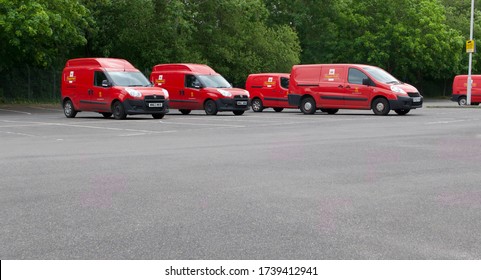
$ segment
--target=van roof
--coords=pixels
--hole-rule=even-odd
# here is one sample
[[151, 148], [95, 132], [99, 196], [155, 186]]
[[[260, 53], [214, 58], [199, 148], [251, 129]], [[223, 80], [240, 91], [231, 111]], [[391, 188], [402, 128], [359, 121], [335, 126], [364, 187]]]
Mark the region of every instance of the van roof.
[[85, 66], [96, 67], [100, 67], [108, 69], [113, 69], [134, 70], [138, 70], [134, 66], [124, 59], [112, 58], [78, 58], [76, 59], [71, 59], [67, 61], [65, 67], [78, 67]]
[[184, 64], [176, 63], [174, 64], [160, 64], [156, 65], [153, 67], [153, 71], [176, 71], [187, 72], [191, 72], [199, 74], [205, 74], [212, 75], [217, 74], [212, 68], [204, 64], [194, 64], [186, 63]]
[[294, 65], [293, 68], [303, 67], [308, 66], [306, 67], [327, 66], [349, 66], [366, 67], [375, 67], [380, 68], [372, 65], [358, 64], [343, 63], [335, 64], [337, 63], [333, 63], [329, 64], [306, 64]]
[[288, 77], [291, 75], [288, 73], [256, 73], [254, 74], [253, 74], [248, 75], [252, 77], [265, 76], [275, 76]]

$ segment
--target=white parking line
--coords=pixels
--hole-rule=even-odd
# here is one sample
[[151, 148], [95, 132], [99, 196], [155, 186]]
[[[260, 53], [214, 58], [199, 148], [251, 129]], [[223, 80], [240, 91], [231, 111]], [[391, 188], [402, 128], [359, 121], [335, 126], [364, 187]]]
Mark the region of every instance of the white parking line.
[[429, 122], [425, 123], [426, 125], [441, 124], [447, 124], [460, 122], [464, 122], [467, 120], [447, 120], [443, 121]]
[[0, 111], [12, 112], [17, 113], [31, 115], [31, 113], [27, 112], [14, 110], [4, 109], [0, 109]]
[[21, 133], [6, 131], [0, 131], [0, 133], [8, 134], [13, 135], [25, 136], [32, 137], [39, 137], [36, 135]]
[[195, 123], [191, 123], [177, 122], [163, 121], [159, 121], [161, 122], [159, 123], [171, 125], [169, 124], [178, 125], [183, 125], [202, 126], [206, 126], [221, 127], [225, 127], [240, 128], [244, 128], [247, 126], [241, 125], [235, 125], [217, 124], [213, 124]]
[[43, 110], [49, 111], [62, 112], [64, 111], [61, 109], [56, 109], [48, 108], [33, 106], [28, 106], [28, 108]]

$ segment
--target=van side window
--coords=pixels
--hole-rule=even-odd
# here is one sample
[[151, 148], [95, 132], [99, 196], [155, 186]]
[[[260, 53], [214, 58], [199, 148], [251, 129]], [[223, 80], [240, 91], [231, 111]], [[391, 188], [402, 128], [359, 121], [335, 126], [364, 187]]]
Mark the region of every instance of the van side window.
[[102, 85], [102, 81], [104, 80], [108, 80], [104, 72], [100, 71], [95, 71], [94, 74], [94, 85], [97, 86], [101, 87]]
[[185, 75], [185, 87], [192, 88], [199, 88], [201, 85], [200, 81], [199, 81], [195, 75]]
[[348, 82], [352, 84], [358, 84], [362, 85], [363, 79], [367, 79], [368, 77], [368, 76], [358, 69], [350, 68], [349, 71], [348, 78]]
[[282, 89], [283, 88], [288, 89], [289, 87], [289, 78], [281, 77], [280, 79]]

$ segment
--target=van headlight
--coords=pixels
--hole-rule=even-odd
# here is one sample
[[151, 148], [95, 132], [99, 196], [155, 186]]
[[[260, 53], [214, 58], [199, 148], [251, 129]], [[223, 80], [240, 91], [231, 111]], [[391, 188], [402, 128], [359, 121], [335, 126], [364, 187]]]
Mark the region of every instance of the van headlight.
[[396, 86], [391, 86], [391, 91], [396, 92], [394, 93], [407, 94], [404, 90]]
[[161, 89], [164, 95], [164, 96], [166, 99], [169, 98], [169, 94], [167, 90], [163, 88]]
[[221, 89], [217, 89], [217, 91], [221, 94], [226, 97], [232, 97], [232, 94], [228, 91]]
[[130, 88], [125, 88], [125, 89], [128, 93], [130, 96], [135, 97], [142, 97], [142, 94], [138, 91], [134, 89]]

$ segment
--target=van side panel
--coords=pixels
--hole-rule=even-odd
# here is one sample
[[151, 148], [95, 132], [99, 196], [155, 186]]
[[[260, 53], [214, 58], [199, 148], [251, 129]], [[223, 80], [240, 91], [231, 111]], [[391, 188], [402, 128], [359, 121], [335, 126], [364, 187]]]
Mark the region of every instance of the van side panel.
[[[467, 96], [467, 83], [468, 75], [456, 75], [453, 82], [452, 95], [451, 100], [455, 101], [457, 102], [459, 98]], [[472, 84], [471, 99], [471, 103], [481, 103], [481, 75], [472, 75]]]
[[345, 99], [346, 93], [345, 88], [346, 76], [347, 74], [346, 67], [341, 65], [325, 65], [321, 67], [319, 85], [316, 91], [319, 99], [316, 99], [317, 107], [320, 108], [337, 108], [341, 107], [345, 105]]

